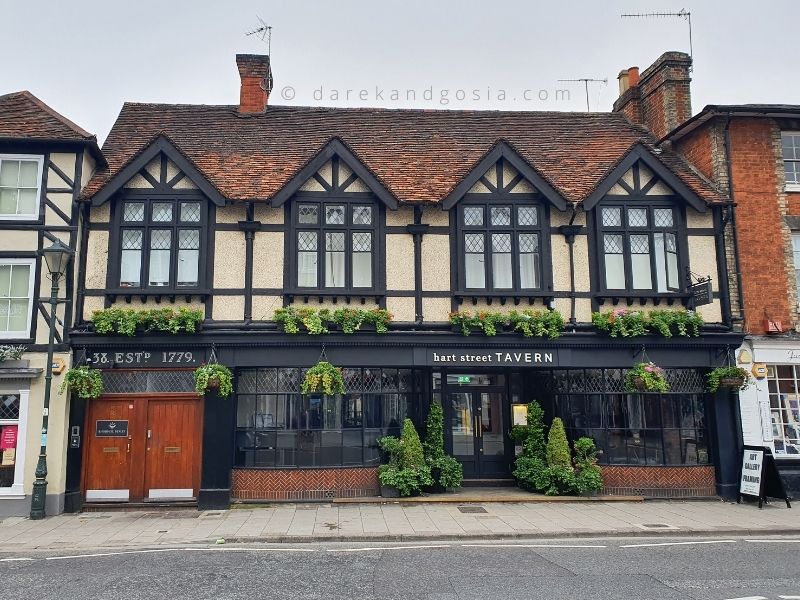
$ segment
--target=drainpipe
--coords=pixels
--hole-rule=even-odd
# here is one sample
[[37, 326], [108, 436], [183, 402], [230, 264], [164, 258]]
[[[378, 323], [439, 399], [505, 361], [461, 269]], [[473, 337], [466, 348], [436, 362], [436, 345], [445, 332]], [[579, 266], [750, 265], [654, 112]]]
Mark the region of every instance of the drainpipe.
[[422, 326], [423, 320], [422, 291], [422, 251], [421, 247], [422, 237], [427, 231], [430, 225], [426, 224], [422, 224], [422, 207], [419, 205], [414, 205], [414, 223], [406, 225], [407, 232], [413, 235], [414, 249], [415, 296], [415, 323]]
[[254, 233], [260, 229], [261, 223], [254, 220], [254, 206], [252, 202], [246, 202], [246, 220], [238, 223], [240, 230], [244, 231], [245, 235], [245, 253], [246, 251], [245, 275], [244, 321], [247, 326], [252, 322], [252, 301], [253, 279], [253, 253]]
[[733, 235], [734, 254], [736, 267], [737, 294], [739, 307], [737, 320], [743, 324], [744, 318], [742, 276], [740, 264], [738, 234], [736, 223], [736, 212], [735, 207], [733, 179], [731, 156], [731, 149], [729, 128], [731, 120], [731, 113], [728, 112], [724, 133], [724, 141], [729, 191], [729, 197], [731, 201], [730, 210], [730, 219]]
[[732, 328], [732, 318], [730, 304], [730, 294], [727, 262], [725, 254], [725, 250], [724, 231], [729, 221], [727, 217], [722, 214], [722, 208], [713, 207], [713, 213], [715, 236], [715, 254], [718, 267], [719, 288], [723, 322], [728, 328]]
[[572, 214], [569, 223], [559, 227], [559, 231], [565, 238], [568, 245], [569, 253], [570, 283], [570, 316], [569, 321], [570, 325], [575, 326], [577, 322], [576, 317], [576, 292], [575, 275], [574, 248], [575, 236], [585, 228], [580, 225], [573, 225], [577, 215], [576, 206], [571, 206]]
[[84, 320], [83, 316], [84, 312], [85, 296], [86, 270], [89, 230], [90, 230], [89, 215], [89, 202], [81, 202], [80, 207], [81, 223], [80, 248], [78, 252], [79, 259], [78, 263], [77, 286], [75, 313], [75, 324], [82, 324]]

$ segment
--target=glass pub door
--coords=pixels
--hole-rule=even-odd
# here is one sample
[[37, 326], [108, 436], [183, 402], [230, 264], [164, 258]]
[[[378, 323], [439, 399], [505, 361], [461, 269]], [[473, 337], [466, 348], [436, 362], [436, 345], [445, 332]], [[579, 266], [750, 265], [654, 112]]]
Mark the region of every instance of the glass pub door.
[[505, 392], [471, 388], [462, 388], [448, 393], [453, 456], [463, 464], [465, 478], [481, 479], [504, 478], [509, 476], [509, 461], [506, 454], [505, 416], [506, 406]]

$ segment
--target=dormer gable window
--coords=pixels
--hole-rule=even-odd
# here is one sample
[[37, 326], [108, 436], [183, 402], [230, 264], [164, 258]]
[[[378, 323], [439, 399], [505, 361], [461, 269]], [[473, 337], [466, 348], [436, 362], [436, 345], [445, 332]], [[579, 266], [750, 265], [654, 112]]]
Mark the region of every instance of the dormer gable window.
[[458, 251], [460, 263], [458, 286], [462, 294], [524, 295], [546, 290], [550, 279], [543, 270], [543, 258], [549, 237], [543, 227], [548, 221], [548, 207], [536, 190], [509, 161], [502, 158], [487, 169], [464, 195], [455, 207]]
[[673, 190], [669, 187], [644, 164], [640, 161], [631, 166], [597, 205], [595, 217], [600, 271], [601, 289], [611, 295], [615, 293], [634, 294], [667, 294], [684, 292], [683, 272], [686, 256], [682, 249], [685, 245], [683, 208]]

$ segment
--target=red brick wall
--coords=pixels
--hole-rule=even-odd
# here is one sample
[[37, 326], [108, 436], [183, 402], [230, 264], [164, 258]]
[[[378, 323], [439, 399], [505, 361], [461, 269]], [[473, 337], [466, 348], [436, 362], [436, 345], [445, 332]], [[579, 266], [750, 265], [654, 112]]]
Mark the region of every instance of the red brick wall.
[[376, 468], [355, 467], [349, 468], [264, 470], [248, 469], [234, 469], [232, 473], [232, 496], [234, 500], [298, 500], [327, 499], [337, 497], [362, 497], [379, 495], [379, 486]]
[[621, 495], [638, 495], [664, 497], [685, 497], [716, 496], [714, 466], [658, 467], [650, 467], [609, 465], [602, 467], [604, 486], [603, 493]]
[[800, 216], [800, 193], [787, 193], [787, 202], [788, 214], [792, 216]]
[[766, 312], [772, 320], [782, 321], [784, 330], [791, 328], [793, 322], [790, 298], [795, 292], [789, 288], [790, 267], [787, 263], [787, 253], [790, 245], [781, 202], [782, 195], [778, 170], [782, 164], [775, 145], [775, 136], [779, 134], [772, 120], [739, 118], [731, 120], [730, 135], [734, 200], [737, 204], [737, 222], [740, 264], [742, 275], [746, 332], [764, 334], [763, 321]]
[[686, 157], [696, 168], [708, 178], [713, 180], [715, 176], [713, 165], [711, 131], [710, 127], [699, 127], [684, 137], [674, 144], [674, 149], [678, 152]]

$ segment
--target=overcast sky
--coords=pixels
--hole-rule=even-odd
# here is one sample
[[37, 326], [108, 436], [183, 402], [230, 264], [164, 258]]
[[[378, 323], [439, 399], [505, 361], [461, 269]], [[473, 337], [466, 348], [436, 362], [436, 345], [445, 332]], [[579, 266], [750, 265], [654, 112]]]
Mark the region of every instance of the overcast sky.
[[689, 50], [688, 23], [680, 18], [622, 19], [621, 13], [691, 11], [695, 63], [692, 87], [694, 113], [707, 104], [763, 102], [800, 104], [798, 21], [800, 10], [799, 0], [781, 0], [756, 3], [739, 0], [668, 1], [564, 0], [554, 2], [465, 0], [343, 0], [322, 2], [295, 0], [142, 0], [119, 2], [100, 0], [42, 1], [0, 0], [0, 57], [0, 94], [26, 89], [104, 140], [124, 101], [223, 104], [238, 103], [239, 81], [234, 59], [236, 53], [267, 53], [266, 42], [244, 33], [259, 26], [258, 15], [273, 27], [272, 50], [275, 87], [270, 102], [279, 104], [530, 110], [586, 110], [583, 84], [557, 81], [580, 78], [608, 79], [608, 83], [590, 83], [591, 110], [609, 110], [618, 92], [616, 77], [621, 68], [637, 65], [643, 69], [665, 50]]

